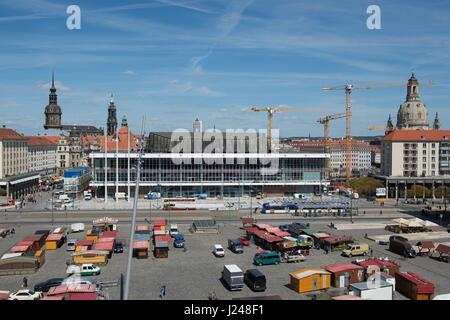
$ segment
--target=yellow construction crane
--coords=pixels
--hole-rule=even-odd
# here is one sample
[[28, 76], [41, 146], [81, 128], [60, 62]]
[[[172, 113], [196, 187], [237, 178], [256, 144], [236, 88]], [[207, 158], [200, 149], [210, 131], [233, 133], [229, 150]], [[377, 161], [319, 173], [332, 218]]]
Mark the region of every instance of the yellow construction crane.
[[295, 108], [285, 107], [280, 105], [281, 106], [275, 107], [270, 106], [264, 107], [256, 107], [258, 106], [251, 107], [250, 111], [255, 112], [267, 112], [268, 116], [268, 126], [267, 130], [268, 138], [268, 152], [272, 152], [272, 134], [273, 120], [273, 116], [275, 113], [284, 112], [318, 112], [321, 110], [319, 109]]
[[[330, 133], [329, 129], [330, 121], [336, 120], [338, 119], [345, 118], [347, 114], [341, 113], [339, 114], [335, 114], [326, 116], [317, 120], [317, 122], [324, 125], [324, 139], [325, 151], [326, 153], [330, 153], [331, 149], [330, 142]], [[328, 159], [326, 165], [326, 177], [328, 178], [330, 177], [331, 169], [331, 163], [330, 159]]]
[[[348, 84], [335, 87], [330, 87], [322, 88], [321, 90], [329, 91], [338, 90], [345, 90], [346, 96], [346, 133], [345, 140], [346, 138], [345, 153], [345, 159], [346, 175], [347, 181], [351, 178], [352, 174], [352, 167], [351, 136], [351, 94], [353, 90], [358, 89], [388, 88], [393, 87], [403, 86], [409, 82], [396, 82], [394, 83], [376, 83], [365, 85], [358, 85]], [[425, 81], [421, 81], [421, 85], [431, 85], [435, 84], [435, 80], [429, 80]], [[412, 76], [414, 77], [414, 72]]]

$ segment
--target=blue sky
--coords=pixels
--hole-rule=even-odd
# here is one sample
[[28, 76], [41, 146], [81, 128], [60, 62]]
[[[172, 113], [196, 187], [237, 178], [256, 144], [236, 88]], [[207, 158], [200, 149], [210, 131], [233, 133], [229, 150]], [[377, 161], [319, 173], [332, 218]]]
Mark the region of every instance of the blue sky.
[[[280, 129], [281, 136], [321, 135], [323, 130], [316, 120], [323, 115], [344, 112], [345, 97], [343, 91], [325, 92], [319, 88], [349, 83], [404, 83], [414, 69], [418, 80], [436, 80], [436, 85], [421, 88], [422, 99], [428, 107], [432, 123], [435, 112], [439, 112], [443, 127], [448, 129], [450, 78], [450, 1], [430, 1], [294, 0], [150, 0], [123, 1], [0, 0], [0, 106], [2, 123], [25, 134], [43, 133], [44, 109], [48, 102], [48, 89], [52, 68], [56, 69], [59, 104], [63, 109], [63, 124], [86, 124], [105, 126], [110, 91], [115, 93], [119, 120], [125, 114], [133, 131], [139, 131], [142, 115], [146, 116], [146, 131], [190, 128], [196, 116], [202, 118], [204, 128], [266, 128], [266, 114], [249, 113], [250, 106], [283, 105], [300, 108], [316, 108], [318, 112], [300, 113], [280, 113], [275, 116], [274, 127]], [[368, 135], [367, 125], [384, 125], [389, 112], [395, 119], [399, 104], [405, 100], [406, 88], [401, 85], [389, 88], [353, 91], [353, 134]], [[75, 3], [81, 7], [81, 30], [67, 30], [66, 25], [66, 7]], [[367, 7], [372, 4], [380, 5], [382, 15], [382, 30], [366, 29]], [[332, 136], [343, 136], [345, 132], [343, 119], [332, 123]]]

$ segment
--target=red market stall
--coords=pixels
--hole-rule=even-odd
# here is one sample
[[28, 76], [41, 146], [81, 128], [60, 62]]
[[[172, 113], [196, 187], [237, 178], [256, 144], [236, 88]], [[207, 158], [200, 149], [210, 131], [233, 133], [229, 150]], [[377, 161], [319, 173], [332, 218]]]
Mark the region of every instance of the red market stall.
[[436, 250], [435, 251], [439, 253], [439, 258], [444, 261], [450, 262], [450, 246], [445, 245], [443, 244], [439, 244], [436, 248]]
[[88, 240], [84, 239], [85, 240], [78, 240], [76, 244], [76, 250], [74, 251], [78, 252], [83, 251], [89, 250], [92, 248], [94, 242], [92, 240]]
[[117, 236], [117, 231], [106, 231], [102, 233], [101, 238], [116, 238]]
[[359, 261], [354, 262], [358, 265], [362, 266], [365, 270], [366, 275], [366, 279], [370, 276], [374, 274], [377, 270], [379, 271], [387, 274], [393, 276], [395, 275], [395, 273], [400, 271], [400, 265], [395, 262], [391, 260], [379, 258], [369, 258], [371, 259], [367, 259]]
[[169, 235], [165, 235], [163, 236], [155, 236], [154, 239], [154, 253], [155, 257], [160, 258], [168, 258], [169, 244], [172, 240], [170, 236]]
[[136, 225], [135, 228], [135, 233], [138, 234], [150, 234], [150, 226], [148, 225]]
[[92, 296], [92, 294], [96, 294], [96, 285], [94, 284], [69, 284], [67, 285], [62, 285], [54, 287], [51, 287], [47, 293], [47, 297], [52, 297], [63, 296], [64, 298], [65, 299], [70, 300], [74, 297], [78, 295], [89, 294]]
[[114, 239], [111, 240], [107, 239], [109, 241], [97, 242], [95, 243], [92, 249], [93, 250], [103, 251], [107, 251], [109, 252], [108, 257], [109, 259], [110, 257], [111, 259], [114, 246]]
[[396, 286], [396, 290], [404, 295], [409, 298], [415, 300], [432, 300], [434, 296], [435, 289], [435, 285], [431, 282], [413, 272], [397, 272], [395, 275]]
[[11, 253], [23, 253], [23, 255], [29, 255], [34, 252], [33, 246], [31, 245], [15, 245], [8, 251]]
[[358, 265], [350, 263], [339, 263], [330, 265], [324, 267], [324, 269], [331, 273], [331, 285], [338, 288], [344, 288], [349, 286], [350, 284], [362, 282], [364, 277], [364, 268]]
[[142, 258], [148, 258], [148, 256], [150, 248], [150, 242], [148, 241], [138, 240], [134, 240], [133, 243], [133, 256], [139, 259]]

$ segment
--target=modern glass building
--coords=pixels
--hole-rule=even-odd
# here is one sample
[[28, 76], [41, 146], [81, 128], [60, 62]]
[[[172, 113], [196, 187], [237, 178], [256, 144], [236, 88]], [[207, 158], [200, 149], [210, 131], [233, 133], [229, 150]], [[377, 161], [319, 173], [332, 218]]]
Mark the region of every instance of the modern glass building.
[[[140, 193], [145, 194], [151, 191], [161, 192], [163, 197], [184, 196], [191, 196], [201, 193], [206, 193], [210, 196], [235, 196], [253, 194], [260, 192], [267, 194], [288, 195], [295, 193], [318, 193], [322, 186], [328, 185], [328, 181], [324, 181], [325, 167], [325, 162], [329, 155], [324, 153], [193, 153], [180, 154], [148, 152], [144, 154], [141, 169]], [[98, 197], [104, 197], [105, 192], [104, 187], [108, 187], [108, 196], [112, 196], [117, 192], [126, 192], [133, 195], [136, 176], [138, 154], [134, 152], [123, 152], [113, 153], [96, 152], [89, 154], [92, 159], [93, 179], [90, 184], [96, 188]]]

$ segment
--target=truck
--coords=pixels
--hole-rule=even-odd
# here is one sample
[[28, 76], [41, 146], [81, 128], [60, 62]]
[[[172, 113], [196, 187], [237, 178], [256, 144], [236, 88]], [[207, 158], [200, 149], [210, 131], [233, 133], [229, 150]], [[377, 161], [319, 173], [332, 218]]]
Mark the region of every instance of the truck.
[[66, 271], [67, 275], [77, 274], [83, 276], [88, 276], [99, 275], [101, 271], [99, 267], [93, 264], [82, 264], [81, 266], [77, 265], [69, 265]]
[[412, 258], [416, 257], [417, 253], [416, 252], [406, 238], [399, 236], [391, 236], [389, 239], [389, 251], [396, 253], [408, 258]]
[[241, 290], [244, 286], [244, 276], [243, 272], [237, 265], [233, 264], [234, 265], [225, 265], [223, 270], [222, 273], [222, 279], [224, 283], [225, 283], [230, 291]]

